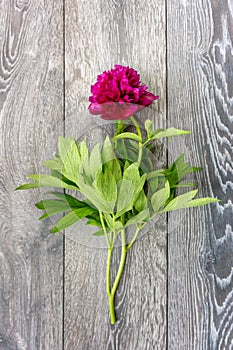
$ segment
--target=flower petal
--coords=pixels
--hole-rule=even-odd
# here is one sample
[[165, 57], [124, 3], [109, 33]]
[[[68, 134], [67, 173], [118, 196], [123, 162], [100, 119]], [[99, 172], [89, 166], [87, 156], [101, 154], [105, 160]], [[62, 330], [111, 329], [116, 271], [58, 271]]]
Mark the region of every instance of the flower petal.
[[[90, 104], [89, 108], [90, 114], [99, 115], [104, 119], [113, 120], [124, 120], [130, 117], [137, 111], [153, 103], [158, 97], [147, 91], [148, 87], [140, 82], [140, 77], [136, 70], [127, 66], [122, 66], [116, 64], [113, 69], [104, 72], [97, 77], [97, 82], [91, 86], [91, 90], [92, 96], [89, 97]], [[116, 105], [118, 102], [119, 106]]]

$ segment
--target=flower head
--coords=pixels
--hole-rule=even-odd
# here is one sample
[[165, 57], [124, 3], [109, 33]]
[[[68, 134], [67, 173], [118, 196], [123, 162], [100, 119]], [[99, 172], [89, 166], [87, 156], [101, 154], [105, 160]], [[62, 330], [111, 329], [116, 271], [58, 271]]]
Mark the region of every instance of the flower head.
[[91, 114], [101, 115], [102, 119], [115, 120], [124, 120], [132, 116], [134, 113], [143, 108], [150, 105], [155, 100], [159, 98], [159, 97], [147, 91], [148, 87], [140, 82], [140, 77], [136, 70], [131, 68], [119, 65], [115, 65], [113, 69], [104, 72], [97, 77], [97, 82], [91, 86], [91, 90], [92, 96], [88, 97], [91, 103], [89, 106], [89, 110]]

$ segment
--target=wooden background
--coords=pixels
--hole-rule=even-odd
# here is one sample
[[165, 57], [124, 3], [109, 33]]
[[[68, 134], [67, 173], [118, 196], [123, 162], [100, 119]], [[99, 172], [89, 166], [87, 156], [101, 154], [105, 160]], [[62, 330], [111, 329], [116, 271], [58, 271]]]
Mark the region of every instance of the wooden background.
[[[0, 0], [0, 350], [124, 350], [148, 350], [159, 349], [180, 350], [233, 349], [233, 205], [232, 201], [233, 173], [232, 169], [233, 75], [233, 2], [229, 0], [55, 0]], [[45, 158], [49, 137], [55, 143], [58, 135], [65, 132], [66, 122], [74, 113], [87, 110], [90, 87], [100, 72], [111, 67], [116, 63], [132, 66], [140, 72], [142, 80], [149, 85], [150, 90], [160, 95], [160, 100], [155, 105], [155, 117], [160, 116], [165, 124], [193, 130], [192, 136], [184, 139], [194, 164], [203, 166], [203, 170], [196, 178], [202, 195], [218, 196], [223, 202], [202, 208], [190, 209], [185, 217], [183, 210], [171, 216], [164, 230], [153, 230], [136, 243], [129, 254], [124, 276], [117, 295], [117, 313], [119, 320], [115, 326], [109, 327], [107, 300], [104, 289], [106, 250], [83, 245], [66, 236], [49, 234], [49, 221], [39, 222], [34, 203], [40, 199], [41, 191], [14, 192], [14, 188], [25, 181], [25, 174], [42, 170], [41, 163]], [[168, 152], [168, 161], [178, 154], [180, 145], [178, 141]], [[73, 127], [81, 128], [83, 122], [81, 118]]]

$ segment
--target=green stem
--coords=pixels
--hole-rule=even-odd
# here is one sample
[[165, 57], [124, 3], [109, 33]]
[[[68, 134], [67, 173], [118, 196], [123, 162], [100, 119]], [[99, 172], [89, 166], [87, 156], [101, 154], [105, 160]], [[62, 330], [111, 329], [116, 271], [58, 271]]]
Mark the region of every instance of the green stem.
[[[136, 231], [131, 241], [128, 245], [126, 249], [127, 249], [127, 252], [134, 243], [140, 231], [140, 230], [148, 223], [146, 222], [139, 227], [137, 227]], [[152, 215], [150, 219], [151, 220], [157, 215], [162, 213], [164, 211], [159, 211], [161, 212], [157, 212]]]
[[116, 319], [114, 305], [114, 300], [116, 291], [120, 281], [120, 279], [122, 275], [125, 263], [127, 251], [126, 244], [125, 228], [121, 232], [122, 247], [121, 252], [121, 257], [119, 266], [118, 270], [111, 292], [110, 291], [110, 268], [111, 262], [112, 248], [109, 249], [108, 252], [106, 279], [106, 287], [108, 296], [108, 300], [110, 316], [111, 324], [115, 324], [116, 323]]
[[128, 251], [130, 248], [134, 243], [137, 237], [139, 232], [140, 232], [141, 227], [137, 227], [136, 231], [131, 241], [127, 246], [126, 250]]
[[141, 142], [139, 142], [139, 151], [137, 163], [140, 168], [140, 166], [142, 158], [142, 153], [143, 149], [142, 138], [141, 130], [138, 123], [134, 117], [132, 115], [131, 119], [137, 131], [139, 138], [140, 136]]
[[108, 294], [108, 301], [110, 316], [111, 324], [115, 324], [116, 322], [116, 318], [114, 306], [114, 297], [111, 293], [109, 296]]
[[151, 140], [150, 138], [146, 140], [146, 141], [141, 145], [145, 147]]
[[99, 211], [99, 213], [101, 224], [103, 228], [105, 236], [107, 243], [108, 248], [112, 247], [111, 246], [107, 232], [104, 222], [103, 215], [101, 211]]
[[140, 136], [141, 142], [142, 140], [142, 136], [140, 128], [138, 123], [134, 117], [132, 115], [131, 119], [137, 131], [139, 138]]
[[106, 274], [106, 291], [108, 295], [108, 297], [111, 293], [111, 287], [110, 274], [111, 260], [112, 252], [113, 248], [111, 247], [109, 248], [108, 249], [107, 265]]
[[111, 260], [112, 252], [113, 248], [111, 247], [112, 248], [108, 248], [107, 268], [106, 271], [106, 291], [108, 296], [108, 300], [110, 316], [111, 324], [115, 324], [116, 323], [116, 319], [114, 305], [114, 297], [111, 293], [111, 276], [110, 272], [111, 264]]
[[139, 168], [142, 160], [142, 156], [143, 146], [140, 142], [139, 145], [138, 143], [139, 147], [138, 159], [137, 162]]
[[117, 288], [119, 284], [120, 279], [122, 275], [125, 263], [127, 251], [126, 246], [126, 244], [125, 229], [122, 229], [121, 234], [122, 245], [121, 254], [121, 258], [117, 274], [112, 288], [111, 294], [114, 296], [116, 292]]
[[125, 127], [124, 123], [120, 120], [116, 120], [116, 130], [114, 136], [114, 137], [120, 134], [124, 131]]

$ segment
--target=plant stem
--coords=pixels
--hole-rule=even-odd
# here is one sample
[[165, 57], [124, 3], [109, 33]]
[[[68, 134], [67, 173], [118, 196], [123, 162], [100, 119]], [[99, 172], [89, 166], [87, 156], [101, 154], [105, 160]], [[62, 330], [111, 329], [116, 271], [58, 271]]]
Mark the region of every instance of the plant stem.
[[140, 141], [138, 145], [139, 147], [139, 151], [137, 163], [139, 168], [141, 163], [142, 157], [142, 149], [143, 151], [142, 137], [141, 130], [138, 123], [134, 117], [132, 115], [131, 119], [137, 131], [139, 138], [140, 136], [141, 142]]
[[138, 159], [137, 162], [139, 168], [141, 163], [142, 158], [142, 154], [143, 146], [140, 142], [138, 145], [139, 147]]
[[116, 323], [116, 319], [114, 307], [114, 300], [116, 291], [120, 281], [120, 279], [122, 275], [125, 263], [126, 257], [127, 252], [126, 243], [125, 229], [122, 229], [121, 234], [122, 245], [121, 252], [121, 257], [119, 266], [117, 274], [111, 291], [110, 290], [110, 267], [111, 263], [112, 247], [108, 249], [107, 269], [106, 272], [106, 286], [108, 297], [109, 310], [110, 314], [111, 324], [115, 324]]
[[120, 120], [116, 120], [116, 130], [114, 136], [114, 137], [120, 134], [124, 131], [125, 127], [124, 123]]
[[111, 285], [110, 276], [111, 278], [110, 274], [111, 260], [112, 252], [113, 248], [111, 247], [109, 247], [108, 250], [107, 264], [106, 275], [106, 291], [108, 295], [108, 297], [111, 293]]
[[104, 222], [103, 215], [101, 211], [99, 211], [99, 213], [101, 224], [103, 228], [105, 236], [107, 243], [108, 248], [112, 247], [111, 246], [108, 235]]
[[125, 263], [127, 251], [126, 248], [126, 244], [125, 229], [122, 229], [121, 234], [122, 245], [121, 254], [121, 258], [117, 274], [112, 288], [111, 294], [114, 296], [116, 292], [117, 287], [118, 287], [121, 276], [123, 272], [123, 270]]
[[130, 248], [134, 243], [137, 237], [139, 232], [140, 232], [141, 227], [137, 227], [136, 231], [130, 243], [127, 245], [126, 250], [128, 251]]
[[116, 318], [114, 306], [114, 297], [111, 293], [109, 296], [108, 294], [108, 301], [110, 316], [111, 324], [115, 324], [116, 322]]
[[111, 260], [112, 252], [113, 248], [111, 247], [109, 248], [108, 249], [107, 267], [106, 272], [106, 290], [108, 297], [109, 310], [110, 314], [111, 324], [115, 324], [116, 323], [116, 319], [114, 307], [114, 297], [111, 293], [111, 276], [110, 272], [111, 264]]
[[138, 135], [141, 139], [142, 142], [142, 136], [140, 128], [138, 123], [134, 117], [132, 115], [131, 119], [137, 131]]

